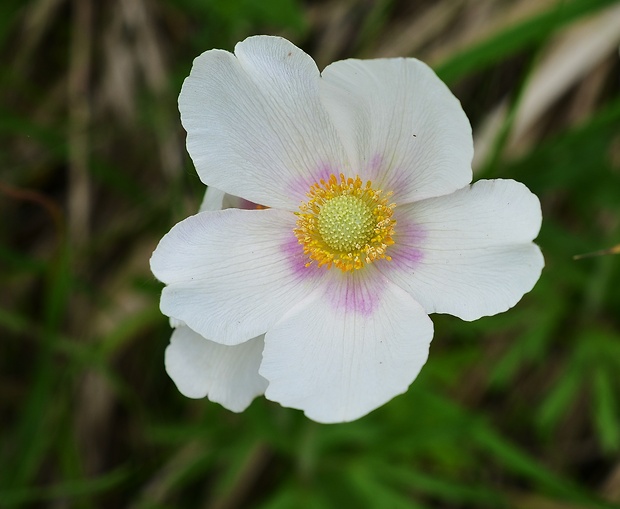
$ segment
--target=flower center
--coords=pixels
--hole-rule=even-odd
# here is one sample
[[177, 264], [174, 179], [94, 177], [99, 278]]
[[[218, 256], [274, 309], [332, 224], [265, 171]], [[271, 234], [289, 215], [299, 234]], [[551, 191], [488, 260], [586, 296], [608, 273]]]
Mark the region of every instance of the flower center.
[[356, 270], [379, 259], [392, 260], [386, 253], [387, 247], [394, 243], [392, 237], [396, 221], [391, 218], [395, 204], [388, 204], [389, 192], [382, 196], [382, 190], [373, 189], [370, 180], [364, 186], [358, 175], [354, 178], [345, 178], [344, 174], [340, 174], [340, 181], [332, 174], [327, 181], [323, 180], [312, 185], [308, 193], [309, 201], [301, 204], [295, 232], [299, 242], [304, 248], [304, 253], [310, 258], [307, 267], [316, 261], [318, 266], [326, 265], [328, 269], [333, 265], [343, 271]]
[[363, 200], [356, 196], [342, 195], [333, 198], [325, 203], [318, 214], [318, 229], [321, 236], [327, 245], [334, 250], [342, 252], [360, 248], [370, 240], [374, 229], [375, 223], [371, 209]]

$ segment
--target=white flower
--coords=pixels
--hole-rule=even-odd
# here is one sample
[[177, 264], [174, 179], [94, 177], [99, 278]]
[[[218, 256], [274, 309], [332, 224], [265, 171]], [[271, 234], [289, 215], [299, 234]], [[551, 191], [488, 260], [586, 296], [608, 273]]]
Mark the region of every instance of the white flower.
[[150, 261], [154, 275], [166, 284], [161, 297], [161, 312], [183, 323], [174, 333], [166, 355], [166, 368], [182, 393], [190, 397], [208, 397], [235, 411], [243, 410], [258, 393], [283, 405], [304, 410], [308, 417], [321, 422], [342, 422], [358, 418], [407, 390], [426, 360], [434, 329], [428, 313], [448, 313], [468, 321], [502, 312], [515, 305], [536, 283], [544, 263], [539, 247], [532, 243], [541, 225], [540, 201], [523, 185], [511, 180], [486, 180], [470, 185], [473, 147], [470, 125], [458, 101], [427, 65], [415, 59], [346, 60], [331, 64], [320, 74], [312, 58], [289, 42], [277, 37], [256, 36], [237, 44], [234, 54], [214, 49], [198, 57], [178, 99], [189, 151], [202, 181], [216, 189], [205, 201], [205, 209], [221, 208], [224, 192], [269, 208], [262, 210], [205, 210], [179, 223], [161, 240]]

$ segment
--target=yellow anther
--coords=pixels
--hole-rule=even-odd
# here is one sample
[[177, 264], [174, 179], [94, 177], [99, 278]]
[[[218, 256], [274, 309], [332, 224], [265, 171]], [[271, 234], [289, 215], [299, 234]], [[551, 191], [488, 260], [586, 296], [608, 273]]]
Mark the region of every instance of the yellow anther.
[[370, 180], [364, 186], [359, 176], [352, 178], [345, 178], [344, 174], [340, 174], [340, 180], [332, 174], [327, 181], [323, 180], [312, 185], [308, 193], [309, 201], [301, 204], [297, 222], [297, 227], [294, 232], [310, 260], [305, 266], [309, 266], [315, 261], [319, 267], [324, 265], [329, 269], [333, 265], [343, 271], [360, 269], [365, 265], [380, 259], [392, 259], [385, 254], [387, 247], [393, 244], [394, 227], [396, 223], [392, 216], [395, 204], [388, 204], [389, 192], [382, 196], [382, 191], [373, 189]]

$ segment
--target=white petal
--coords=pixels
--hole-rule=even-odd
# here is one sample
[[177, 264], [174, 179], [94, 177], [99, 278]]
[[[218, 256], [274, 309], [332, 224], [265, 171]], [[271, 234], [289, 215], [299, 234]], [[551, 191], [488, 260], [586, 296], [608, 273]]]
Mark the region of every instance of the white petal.
[[179, 99], [182, 122], [188, 133], [187, 147], [203, 183], [266, 206], [296, 210], [312, 183], [334, 171], [338, 174], [346, 160], [343, 147], [319, 97], [319, 72], [313, 60], [293, 44], [279, 37], [255, 36], [236, 45], [235, 54], [220, 50], [207, 51], [195, 59], [190, 76], [185, 80]]
[[181, 320], [177, 319], [173, 317], [169, 317], [169, 324], [171, 328], [175, 328], [185, 326], [186, 324]]
[[225, 344], [237, 344], [264, 333], [272, 325], [292, 306], [303, 299], [326, 274], [326, 270], [303, 266], [307, 261], [293, 233], [296, 218], [292, 213], [273, 209], [254, 211], [230, 209], [222, 211], [202, 212], [179, 223], [161, 240], [151, 258], [151, 269], [155, 276], [167, 285], [163, 290], [160, 306], [163, 313], [182, 321], [199, 334]]
[[473, 320], [505, 311], [516, 304], [524, 294], [531, 290], [539, 277], [544, 263], [540, 248], [531, 242], [538, 234], [542, 220], [540, 202], [523, 184], [510, 180], [483, 180], [447, 196], [430, 199], [397, 208], [397, 233], [394, 246], [390, 246], [391, 262], [376, 264], [382, 273], [408, 291], [429, 312], [448, 313], [466, 320]]
[[416, 377], [427, 358], [433, 331], [432, 323], [421, 307], [404, 291], [381, 277], [376, 271], [364, 270], [365, 274], [345, 274], [331, 280], [330, 286], [318, 288], [305, 300], [296, 306], [266, 334], [264, 352], [260, 372], [270, 383], [265, 396], [283, 405], [304, 410], [307, 416], [317, 421], [327, 423], [351, 421], [364, 415], [405, 391]]
[[352, 165], [364, 180], [373, 180], [379, 188], [394, 191], [394, 201], [400, 204], [450, 193], [469, 183], [472, 177], [471, 164], [473, 153], [473, 142], [470, 124], [459, 102], [445, 85], [427, 65], [413, 58], [402, 59], [348, 60], [332, 63], [322, 73], [322, 98], [339, 131]]
[[253, 210], [257, 208], [255, 204], [234, 195], [229, 194], [212, 186], [208, 186], [199, 210], [200, 212], [205, 211], [212, 211], [230, 208], [238, 208], [242, 209]]
[[[255, 209], [256, 207], [252, 207], [244, 206], [250, 203], [236, 196], [230, 195], [216, 188], [209, 186], [206, 191], [199, 209], [200, 212], [207, 211], [214, 211], [229, 208], [236, 208]], [[170, 316], [169, 321], [171, 327], [174, 328], [187, 325], [183, 321]]]
[[165, 364], [167, 372], [183, 395], [190, 398], [207, 398], [212, 401], [219, 403], [231, 411], [238, 412], [245, 410], [256, 396], [263, 394], [267, 386], [267, 381], [258, 374], [264, 343], [263, 335], [252, 339], [240, 345], [232, 346], [225, 346], [208, 340], [193, 331], [189, 327], [181, 326], [173, 332], [170, 344], [165, 351]]
[[208, 186], [206, 191], [202, 202], [199, 209], [200, 212], [207, 211], [212, 211], [221, 210], [224, 208], [223, 204], [226, 193], [212, 186]]

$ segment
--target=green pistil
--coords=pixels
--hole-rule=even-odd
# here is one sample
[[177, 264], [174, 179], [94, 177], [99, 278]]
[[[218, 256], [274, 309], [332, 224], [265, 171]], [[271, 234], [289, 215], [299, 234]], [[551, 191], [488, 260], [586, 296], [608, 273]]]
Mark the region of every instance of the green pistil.
[[339, 252], [348, 252], [362, 247], [371, 239], [375, 224], [375, 219], [369, 206], [361, 199], [355, 196], [343, 195], [332, 198], [323, 205], [318, 215], [318, 230], [325, 243], [332, 249]]

